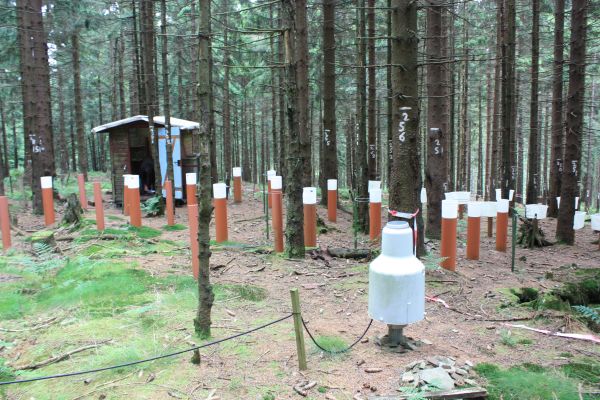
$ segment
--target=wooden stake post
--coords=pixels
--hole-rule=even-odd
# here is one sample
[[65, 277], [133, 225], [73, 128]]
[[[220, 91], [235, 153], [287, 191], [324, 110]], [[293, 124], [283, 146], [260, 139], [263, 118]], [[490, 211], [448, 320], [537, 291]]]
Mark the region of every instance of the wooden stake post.
[[307, 369], [306, 353], [304, 340], [302, 320], [298, 288], [295, 288], [290, 290], [292, 305], [296, 343], [298, 356], [299, 368], [301, 371]]

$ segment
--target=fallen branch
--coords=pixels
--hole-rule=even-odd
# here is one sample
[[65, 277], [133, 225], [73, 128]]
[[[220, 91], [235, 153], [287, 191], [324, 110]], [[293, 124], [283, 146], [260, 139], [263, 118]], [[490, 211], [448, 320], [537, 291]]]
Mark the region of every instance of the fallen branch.
[[504, 325], [516, 328], [528, 330], [540, 333], [547, 335], [573, 339], [589, 341], [594, 342], [600, 344], [600, 337], [596, 336], [592, 334], [565, 333], [559, 332], [554, 332], [547, 330], [534, 328], [519, 324], [520, 325], [510, 324], [506, 324], [506, 323], [502, 325]]
[[357, 249], [335, 248], [328, 248], [327, 251], [330, 256], [338, 258], [355, 259], [362, 259], [367, 258], [371, 256], [371, 251], [368, 249]]
[[51, 325], [57, 322], [58, 317], [57, 316], [49, 319], [40, 323], [29, 328], [21, 329], [16, 329], [0, 328], [0, 331], [5, 332], [14, 333], [32, 331], [42, 329]]
[[98, 343], [81, 347], [60, 355], [52, 357], [44, 361], [17, 368], [19, 370], [33, 370], [68, 359], [71, 356], [78, 353], [91, 349], [96, 348], [112, 340], [113, 339], [109, 339]]

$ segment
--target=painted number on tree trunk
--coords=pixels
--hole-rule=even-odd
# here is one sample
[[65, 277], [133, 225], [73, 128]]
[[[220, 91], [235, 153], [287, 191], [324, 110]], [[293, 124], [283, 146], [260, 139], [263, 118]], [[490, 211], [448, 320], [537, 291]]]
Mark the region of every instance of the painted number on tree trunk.
[[398, 135], [399, 141], [403, 143], [406, 139], [405, 134], [406, 136], [406, 130], [405, 125], [409, 120], [408, 112], [413, 108], [409, 107], [402, 107], [400, 108], [401, 118], [398, 128]]

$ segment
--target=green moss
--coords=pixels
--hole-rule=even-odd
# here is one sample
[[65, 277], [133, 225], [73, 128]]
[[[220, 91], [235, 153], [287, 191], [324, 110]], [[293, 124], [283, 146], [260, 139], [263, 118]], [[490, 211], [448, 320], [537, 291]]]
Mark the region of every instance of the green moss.
[[568, 377], [554, 370], [550, 370], [531, 364], [506, 369], [502, 369], [495, 365], [485, 363], [476, 365], [475, 371], [480, 375], [486, 378], [488, 382], [489, 400], [522, 400], [526, 399], [531, 400], [543, 400], [556, 398], [563, 400], [578, 400], [578, 382], [574, 379]]
[[157, 237], [162, 235], [162, 232], [160, 230], [149, 227], [143, 226], [139, 227], [129, 226], [127, 230], [134, 233], [140, 238], [145, 239], [149, 239]]
[[[344, 350], [348, 347], [347, 343], [341, 338], [336, 336], [319, 336], [315, 338], [315, 339], [319, 346], [324, 349], [328, 352], [333, 353], [338, 353]], [[319, 349], [315, 346], [316, 351], [322, 351]]]
[[564, 373], [568, 376], [573, 378], [578, 379], [589, 384], [596, 384], [600, 383], [600, 364], [591, 360], [585, 360], [585, 362], [577, 362], [564, 365], [561, 368]]
[[566, 311], [570, 310], [569, 304], [564, 301], [559, 297], [555, 295], [550, 293], [546, 293], [539, 298], [533, 302], [531, 304], [534, 309], [540, 310], [549, 309], [562, 311]]
[[166, 225], [161, 228], [165, 231], [179, 231], [187, 229], [187, 226], [186, 226], [182, 224], [176, 224], [172, 225]]

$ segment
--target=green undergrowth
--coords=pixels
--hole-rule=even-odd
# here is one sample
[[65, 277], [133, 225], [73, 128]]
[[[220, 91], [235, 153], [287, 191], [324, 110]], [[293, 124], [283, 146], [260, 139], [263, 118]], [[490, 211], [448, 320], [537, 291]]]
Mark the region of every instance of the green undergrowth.
[[167, 231], [181, 231], [187, 229], [187, 226], [186, 226], [182, 224], [176, 224], [172, 225], [166, 225], [162, 227], [162, 230]]
[[[342, 338], [335, 336], [320, 335], [315, 338], [316, 342], [318, 343], [320, 347], [324, 349], [329, 353], [333, 355], [336, 353], [340, 354], [344, 350], [349, 346]], [[314, 345], [315, 351], [323, 351]]]
[[[558, 370], [546, 368], [531, 364], [525, 364], [505, 369], [493, 364], [483, 363], [475, 367], [476, 372], [487, 380], [487, 387], [490, 400], [521, 400], [525, 399], [532, 400], [558, 399], [563, 400], [579, 400], [578, 387], [580, 381], [575, 378], [575, 374], [568, 375]], [[584, 395], [583, 399], [591, 400], [592, 397]]]

